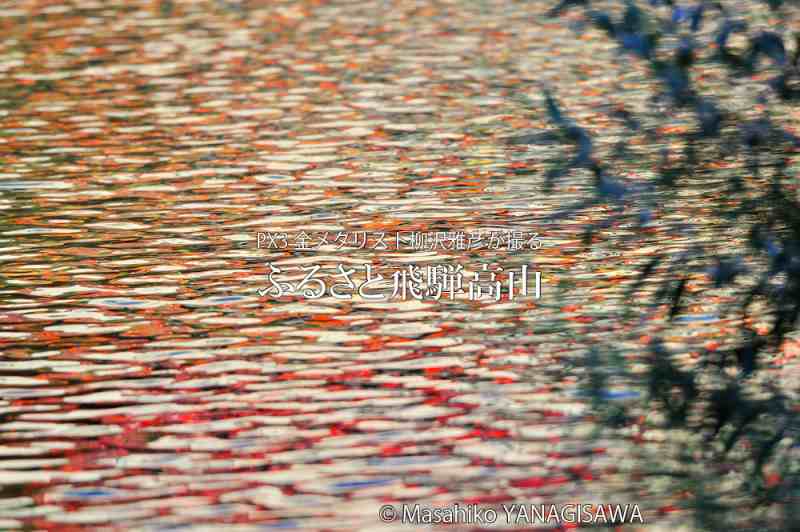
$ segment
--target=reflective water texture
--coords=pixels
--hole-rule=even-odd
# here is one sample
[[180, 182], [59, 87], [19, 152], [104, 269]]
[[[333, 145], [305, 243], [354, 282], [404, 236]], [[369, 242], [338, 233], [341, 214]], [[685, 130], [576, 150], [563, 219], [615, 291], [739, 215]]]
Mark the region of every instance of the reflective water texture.
[[[595, 439], [573, 362], [592, 345], [610, 344], [633, 361], [660, 321], [625, 315], [624, 288], [652, 252], [686, 244], [672, 228], [702, 218], [702, 201], [653, 219], [645, 246], [627, 219], [600, 231], [588, 246], [581, 238], [586, 226], [611, 212], [601, 204], [554, 221], [547, 216], [591, 193], [591, 181], [580, 170], [544, 192], [541, 173], [551, 159], [570, 155], [558, 144], [516, 145], [506, 138], [548, 129], [541, 108], [526, 101], [540, 102], [536, 81], [548, 81], [575, 118], [600, 135], [598, 150], [611, 149], [623, 128], [601, 111], [618, 88], [620, 59], [614, 46], [594, 31], [577, 38], [567, 21], [547, 21], [538, 2], [231, 2], [143, 2], [87, 0], [73, 3], [6, 2], [0, 10], [0, 350], [0, 528], [57, 530], [208, 528], [253, 529], [402, 530], [402, 524], [381, 525], [375, 512], [384, 503], [639, 503], [646, 521], [668, 520], [671, 501], [652, 498], [627, 458], [632, 442]], [[485, 263], [509, 269], [526, 264], [543, 273], [543, 296], [509, 301], [318, 299], [261, 296], [271, 263], [287, 271], [314, 263], [333, 274], [338, 264], [389, 269], [412, 264], [458, 264], [471, 273]], [[323, 248], [313, 251], [258, 249], [257, 232], [472, 231], [483, 228], [538, 232], [545, 242], [542, 250], [413, 251]], [[668, 339], [676, 349], [720, 338], [715, 306], [696, 305]], [[638, 394], [620, 382], [611, 396], [622, 401]]]

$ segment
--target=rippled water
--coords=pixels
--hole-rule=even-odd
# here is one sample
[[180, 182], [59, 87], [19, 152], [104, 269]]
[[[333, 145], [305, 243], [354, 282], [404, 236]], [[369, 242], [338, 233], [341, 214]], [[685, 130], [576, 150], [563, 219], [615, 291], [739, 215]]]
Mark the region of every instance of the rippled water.
[[[6, 2], [0, 11], [0, 161], [0, 527], [54, 530], [116, 528], [143, 530], [254, 525], [304, 529], [377, 530], [377, 507], [388, 502], [638, 502], [647, 521], [656, 522], [670, 502], [654, 499], [630, 476], [626, 442], [590, 439], [593, 428], [572, 364], [589, 346], [610, 343], [634, 360], [655, 326], [638, 310], [624, 319], [626, 285], [652, 252], [686, 244], [670, 232], [677, 223], [703, 216], [698, 205], [656, 218], [644, 243], [627, 217], [584, 244], [582, 230], [611, 212], [599, 204], [554, 221], [547, 216], [591, 194], [591, 181], [578, 171], [548, 193], [542, 187], [542, 169], [568, 150], [554, 145], [508, 145], [508, 137], [546, 128], [543, 115], [518, 95], [538, 100], [537, 80], [550, 80], [578, 120], [604, 136], [599, 149], [610, 149], [623, 128], [601, 112], [618, 82], [615, 47], [592, 33], [578, 40], [568, 24], [541, 19], [542, 3], [499, 1], [485, 2], [77, 2], [73, 5]], [[542, 297], [489, 302], [464, 298], [415, 301], [261, 296], [271, 264], [297, 276], [299, 266], [402, 268], [407, 265], [458, 264], [471, 274], [486, 263], [508, 269], [527, 264], [543, 274]], [[474, 231], [482, 228], [537, 232], [545, 243], [541, 250], [402, 251], [323, 247], [312, 252], [257, 247], [258, 232]], [[678, 347], [717, 339], [720, 323], [713, 305], [697, 304], [669, 340]], [[624, 401], [639, 394], [620, 383], [610, 397]]]

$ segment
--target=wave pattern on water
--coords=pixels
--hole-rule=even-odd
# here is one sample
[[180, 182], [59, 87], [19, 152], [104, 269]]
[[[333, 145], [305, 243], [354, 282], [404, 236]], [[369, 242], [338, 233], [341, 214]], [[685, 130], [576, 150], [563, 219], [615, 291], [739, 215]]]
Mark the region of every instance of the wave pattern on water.
[[[229, 523], [258, 523], [282, 528], [375, 530], [377, 508], [385, 501], [423, 501], [430, 506], [458, 501], [605, 502], [609, 492], [629, 497], [654, 519], [662, 502], [644, 499], [627, 483], [626, 442], [596, 441], [577, 378], [565, 369], [591, 345], [610, 340], [635, 360], [653, 323], [623, 319], [624, 289], [653, 251], [634, 239], [632, 227], [613, 225], [590, 246], [581, 243], [581, 231], [610, 212], [600, 205], [549, 223], [546, 217], [592, 192], [590, 180], [579, 171], [564, 178], [550, 195], [542, 191], [541, 175], [562, 147], [509, 144], [507, 138], [548, 128], [543, 114], [520, 103], [519, 92], [537, 98], [535, 81], [542, 76], [568, 87], [561, 95], [580, 120], [612, 139], [624, 133], [598, 110], [617, 89], [614, 77], [602, 77], [618, 56], [602, 38], [576, 38], [570, 28], [544, 20], [536, 2], [105, 2], [0, 8], [0, 144], [0, 350], [0, 528], [89, 529], [112, 523], [138, 531]], [[471, 273], [487, 261], [508, 269], [531, 263], [544, 272], [544, 297], [487, 303], [468, 301], [386, 301], [260, 297], [271, 262], [287, 268], [308, 264], [309, 252], [257, 249], [258, 231], [469, 231], [485, 226], [541, 233], [543, 249], [500, 254], [487, 251], [415, 253], [326, 248], [310, 256], [329, 273], [340, 263], [376, 265], [458, 263]], [[708, 340], [724, 323], [711, 307], [697, 307], [671, 342], [682, 345]], [[691, 237], [677, 237], [671, 229], [703, 212], [699, 209], [654, 220], [651, 239], [663, 250], [687, 246]], [[620, 402], [638, 395], [622, 382], [609, 396]], [[598, 140], [598, 150], [611, 150], [611, 142]]]

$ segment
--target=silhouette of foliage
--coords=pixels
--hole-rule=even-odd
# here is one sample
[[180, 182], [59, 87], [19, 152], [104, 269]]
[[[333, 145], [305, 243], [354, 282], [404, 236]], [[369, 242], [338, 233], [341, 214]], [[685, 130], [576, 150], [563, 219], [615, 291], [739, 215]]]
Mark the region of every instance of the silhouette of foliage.
[[[793, 188], [796, 177], [790, 171], [800, 147], [800, 139], [771, 118], [771, 105], [796, 105], [800, 98], [800, 34], [786, 35], [786, 9], [799, 7], [796, 2], [768, 0], [773, 28], [752, 27], [742, 12], [734, 12], [722, 1], [696, 0], [690, 4], [664, 0], [605, 2], [612, 7], [603, 11], [594, 2], [562, 0], [547, 13], [554, 17], [583, 12], [585, 25], [616, 43], [620, 52], [644, 68], [656, 89], [652, 99], [665, 110], [644, 118], [619, 105], [611, 105], [612, 114], [633, 132], [643, 132], [654, 119], [661, 131], [672, 130], [669, 146], [649, 133], [648, 141], [659, 153], [656, 176], [648, 183], [634, 182], [614, 176], [613, 167], [626, 150], [618, 146], [610, 157], [600, 158], [592, 135], [569, 117], [552, 87], [542, 87], [545, 113], [563, 141], [572, 145], [575, 156], [564, 166], [550, 171], [546, 186], [557, 186], [558, 178], [576, 169], [590, 170], [596, 196], [559, 212], [557, 218], [597, 204], [619, 205], [645, 228], [659, 199], [695, 185], [686, 176], [724, 177], [728, 186], [715, 203], [717, 223], [713, 240], [724, 240], [730, 227], [748, 236], [741, 245], [713, 246], [701, 241], [679, 251], [658, 253], [644, 265], [628, 291], [629, 298], [653, 284], [657, 274], [669, 273], [654, 295], [653, 306], [666, 309], [666, 326], [685, 315], [689, 302], [724, 291], [733, 296], [723, 314], [736, 317], [739, 330], [734, 342], [724, 347], [703, 347], [697, 355], [697, 363], [685, 368], [659, 337], [653, 338], [646, 356], [645, 401], [621, 406], [608, 401], [606, 391], [610, 373], [637, 377], [624, 369], [607, 370], [604, 355], [594, 348], [586, 357], [587, 391], [598, 419], [613, 429], [638, 423], [640, 432], [657, 428], [677, 436], [666, 441], [680, 458], [672, 469], [659, 465], [650, 472], [675, 479], [674, 490], [687, 490], [695, 496], [686, 503], [699, 530], [800, 530], [800, 411], [797, 392], [778, 385], [764, 368], [766, 359], [783, 350], [800, 317], [800, 206]], [[738, 101], [738, 108], [724, 104], [716, 94], [706, 94], [696, 82], [710, 68], [727, 70], [728, 75], [750, 85], [752, 101]], [[676, 116], [692, 116], [694, 127], [682, 128]], [[677, 161], [669, 147], [676, 144], [684, 146]], [[733, 37], [746, 39], [744, 49], [733, 47]], [[595, 227], [588, 228], [583, 240], [590, 243]], [[716, 23], [716, 29], [701, 35], [703, 28]]]

